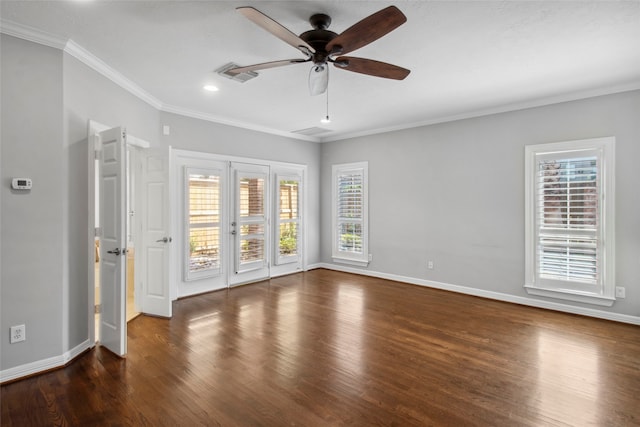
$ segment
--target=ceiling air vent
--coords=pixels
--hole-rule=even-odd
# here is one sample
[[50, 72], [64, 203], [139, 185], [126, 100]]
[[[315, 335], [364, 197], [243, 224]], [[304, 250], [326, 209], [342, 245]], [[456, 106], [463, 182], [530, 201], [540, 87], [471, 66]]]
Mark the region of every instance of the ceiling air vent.
[[331, 132], [331, 130], [329, 129], [318, 127], [312, 127], [308, 128], [294, 131], [291, 132], [294, 133], [309, 136], [315, 136], [324, 133]]
[[235, 74], [236, 73], [229, 73], [228, 70], [240, 66], [234, 63], [229, 63], [214, 71], [218, 74], [233, 80], [243, 83], [258, 76], [259, 74], [255, 72], [251, 71], [239, 73]]

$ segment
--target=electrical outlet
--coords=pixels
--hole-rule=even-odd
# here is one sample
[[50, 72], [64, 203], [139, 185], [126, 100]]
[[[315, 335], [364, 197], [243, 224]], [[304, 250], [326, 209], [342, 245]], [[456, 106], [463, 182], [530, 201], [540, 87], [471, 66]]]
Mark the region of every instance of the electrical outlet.
[[432, 269], [434, 268], [434, 264], [433, 261], [429, 260], [427, 263], [427, 267], [428, 269]]
[[623, 287], [615, 287], [615, 294], [616, 298], [619, 298], [624, 299], [626, 296], [626, 289]]
[[23, 323], [23, 325], [19, 325], [13, 326], [10, 329], [10, 342], [11, 344], [23, 341], [27, 340], [26, 339], [26, 327]]

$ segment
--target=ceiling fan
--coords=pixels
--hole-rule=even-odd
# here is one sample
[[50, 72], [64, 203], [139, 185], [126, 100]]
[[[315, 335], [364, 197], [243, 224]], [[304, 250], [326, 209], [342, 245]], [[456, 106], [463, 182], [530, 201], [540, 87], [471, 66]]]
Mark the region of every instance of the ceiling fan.
[[329, 16], [321, 13], [312, 15], [309, 20], [313, 29], [305, 32], [298, 36], [274, 20], [252, 7], [238, 7], [236, 10], [260, 27], [302, 52], [307, 58], [287, 59], [231, 68], [227, 72], [234, 74], [308, 62], [313, 62], [309, 77], [309, 87], [311, 95], [319, 95], [326, 91], [328, 83], [328, 64], [333, 63], [336, 67], [349, 71], [383, 78], [403, 80], [411, 71], [395, 65], [373, 60], [343, 55], [360, 48], [384, 36], [406, 22], [406, 17], [396, 6], [389, 6], [361, 20], [340, 34], [327, 30], [332, 20]]

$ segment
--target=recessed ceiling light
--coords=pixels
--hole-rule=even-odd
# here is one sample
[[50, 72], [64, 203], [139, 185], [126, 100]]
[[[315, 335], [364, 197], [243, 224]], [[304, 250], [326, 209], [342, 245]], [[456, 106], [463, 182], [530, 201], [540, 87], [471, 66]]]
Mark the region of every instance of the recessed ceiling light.
[[212, 92], [216, 92], [220, 89], [219, 88], [213, 85], [205, 85], [203, 88], [204, 90]]

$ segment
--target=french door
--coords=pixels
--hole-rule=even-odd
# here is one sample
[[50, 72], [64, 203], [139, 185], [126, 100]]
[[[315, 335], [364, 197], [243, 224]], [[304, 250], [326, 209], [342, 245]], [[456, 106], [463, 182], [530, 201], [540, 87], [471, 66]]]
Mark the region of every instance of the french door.
[[269, 214], [270, 210], [269, 197], [269, 166], [232, 162], [230, 166], [230, 174], [232, 178], [230, 228], [231, 242], [229, 286], [258, 280], [269, 277], [269, 267], [270, 245], [266, 244], [270, 238], [269, 227], [270, 223]]
[[173, 204], [175, 229], [181, 231], [174, 235], [174, 242], [182, 254], [175, 259], [181, 267], [174, 283], [172, 294], [179, 298], [261, 280], [302, 270], [304, 255], [304, 166], [249, 159], [228, 157], [182, 150], [172, 150], [172, 164], [175, 200], [183, 202]]

